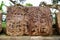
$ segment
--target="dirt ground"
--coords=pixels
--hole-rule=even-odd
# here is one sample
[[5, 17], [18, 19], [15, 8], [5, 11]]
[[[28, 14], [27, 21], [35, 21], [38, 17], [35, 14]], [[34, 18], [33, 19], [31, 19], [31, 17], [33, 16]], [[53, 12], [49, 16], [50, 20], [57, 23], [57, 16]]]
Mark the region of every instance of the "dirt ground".
[[12, 36], [0, 35], [0, 40], [60, 40], [60, 36]]

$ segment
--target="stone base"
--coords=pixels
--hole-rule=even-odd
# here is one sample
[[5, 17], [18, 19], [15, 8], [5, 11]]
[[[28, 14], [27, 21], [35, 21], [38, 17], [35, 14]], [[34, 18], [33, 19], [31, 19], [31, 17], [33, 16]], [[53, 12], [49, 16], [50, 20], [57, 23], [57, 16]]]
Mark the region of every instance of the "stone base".
[[60, 40], [60, 36], [12, 36], [0, 35], [0, 40]]

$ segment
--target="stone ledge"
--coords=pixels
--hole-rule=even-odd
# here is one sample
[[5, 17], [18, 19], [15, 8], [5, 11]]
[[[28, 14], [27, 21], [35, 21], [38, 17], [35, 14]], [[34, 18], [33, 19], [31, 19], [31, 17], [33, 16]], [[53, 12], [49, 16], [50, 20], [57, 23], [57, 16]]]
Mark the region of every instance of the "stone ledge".
[[60, 40], [60, 36], [13, 36], [15, 37], [11, 36], [0, 35], [0, 40]]

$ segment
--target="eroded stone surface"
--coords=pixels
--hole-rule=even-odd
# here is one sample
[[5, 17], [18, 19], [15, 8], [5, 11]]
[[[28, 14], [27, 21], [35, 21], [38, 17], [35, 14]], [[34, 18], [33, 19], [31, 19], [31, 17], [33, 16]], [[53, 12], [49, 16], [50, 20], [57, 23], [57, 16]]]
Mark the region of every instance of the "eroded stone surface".
[[52, 33], [52, 18], [50, 13], [50, 9], [47, 7], [23, 7], [19, 6], [21, 7], [17, 6], [11, 6], [10, 8], [9, 6], [7, 13], [8, 13], [7, 16], [7, 21], [6, 19], [7, 23], [6, 32], [8, 35], [15, 35], [13, 36], [18, 35], [51, 35]]

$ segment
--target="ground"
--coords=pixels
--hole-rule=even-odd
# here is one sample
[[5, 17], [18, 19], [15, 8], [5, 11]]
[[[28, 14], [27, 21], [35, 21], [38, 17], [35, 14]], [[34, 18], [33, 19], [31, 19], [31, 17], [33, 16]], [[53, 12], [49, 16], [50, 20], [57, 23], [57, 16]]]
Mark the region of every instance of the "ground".
[[12, 36], [0, 35], [0, 40], [60, 40], [60, 36]]
[[[60, 40], [60, 36], [59, 35], [55, 36], [57, 35], [49, 36], [9, 36], [5, 34], [0, 34], [0, 40]], [[5, 28], [6, 28], [6, 22], [2, 22], [2, 27]]]

